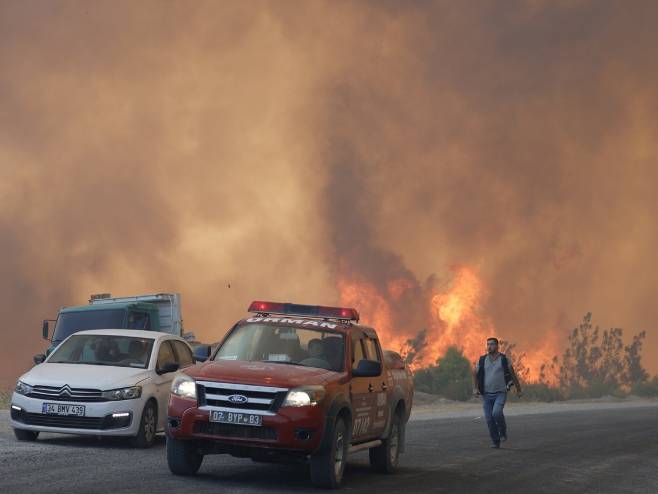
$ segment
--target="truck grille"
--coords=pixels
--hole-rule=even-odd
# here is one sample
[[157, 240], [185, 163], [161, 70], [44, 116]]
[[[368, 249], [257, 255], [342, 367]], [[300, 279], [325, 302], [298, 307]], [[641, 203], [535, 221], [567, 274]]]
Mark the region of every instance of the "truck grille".
[[194, 427], [195, 433], [217, 436], [235, 438], [273, 440], [277, 440], [277, 433], [275, 429], [270, 427], [257, 427], [242, 425], [206, 422], [196, 421]]
[[282, 404], [288, 390], [284, 388], [227, 383], [203, 381], [197, 381], [197, 388], [200, 406], [205, 406], [230, 410], [239, 410], [249, 413], [274, 414]]
[[66, 385], [60, 387], [54, 386], [49, 386], [37, 385], [32, 387], [32, 392], [27, 396], [44, 400], [61, 401], [90, 402], [97, 402], [108, 401], [102, 397], [102, 391], [97, 389], [77, 388], [72, 388]]

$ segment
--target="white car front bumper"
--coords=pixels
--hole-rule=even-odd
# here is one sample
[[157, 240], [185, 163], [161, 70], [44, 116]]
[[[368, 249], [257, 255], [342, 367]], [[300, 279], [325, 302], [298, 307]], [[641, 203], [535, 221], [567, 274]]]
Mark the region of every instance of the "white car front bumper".
[[[11, 401], [11, 427], [18, 429], [47, 432], [74, 434], [114, 436], [134, 436], [138, 433], [144, 402], [142, 398], [127, 400], [96, 402], [57, 401], [28, 397], [14, 392]], [[85, 417], [48, 415], [43, 413], [43, 403], [79, 405], [85, 405]], [[113, 414], [124, 414], [129, 413], [129, 420], [124, 416], [113, 416]]]

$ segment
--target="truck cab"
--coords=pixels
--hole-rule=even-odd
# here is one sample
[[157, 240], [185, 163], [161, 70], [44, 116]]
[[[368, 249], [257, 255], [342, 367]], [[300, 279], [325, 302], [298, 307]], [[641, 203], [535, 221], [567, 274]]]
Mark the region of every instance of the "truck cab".
[[[355, 309], [254, 301], [248, 310], [255, 315], [238, 321], [204, 363], [190, 367], [173, 382], [169, 405], [167, 427], [167, 456], [170, 469], [174, 474], [189, 475], [196, 473], [205, 455], [220, 453], [262, 461], [287, 460], [309, 462], [313, 484], [334, 489], [340, 485], [348, 453], [369, 449], [371, 465], [378, 471], [389, 473], [395, 470], [404, 447], [404, 430], [412, 407], [413, 385], [411, 373], [397, 353], [383, 351], [374, 328], [358, 324], [359, 315]], [[197, 361], [204, 357], [197, 348]]]
[[[160, 294], [119, 297], [113, 297], [109, 294], [92, 295], [87, 305], [63, 307], [59, 312], [56, 320], [44, 320], [42, 329], [43, 337], [51, 343], [45, 355], [49, 355], [65, 338], [81, 330], [102, 329], [130, 329], [159, 331], [182, 336], [182, 322], [180, 306], [180, 294]], [[55, 326], [51, 337], [49, 322], [54, 322]]]

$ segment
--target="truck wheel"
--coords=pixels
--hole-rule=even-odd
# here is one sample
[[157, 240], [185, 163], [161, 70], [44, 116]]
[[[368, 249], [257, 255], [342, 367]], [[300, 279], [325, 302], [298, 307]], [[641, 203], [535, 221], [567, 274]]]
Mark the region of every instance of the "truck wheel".
[[131, 445], [136, 448], [144, 449], [152, 446], [155, 440], [157, 424], [157, 412], [156, 407], [153, 401], [149, 401], [145, 406], [140, 421], [140, 426], [137, 435], [130, 438]]
[[22, 441], [35, 441], [39, 435], [39, 431], [35, 431], [20, 429], [14, 429], [14, 433], [17, 440]]
[[371, 466], [377, 471], [383, 473], [392, 473], [398, 468], [401, 439], [402, 421], [400, 415], [396, 413], [391, 426], [389, 437], [383, 441], [382, 445], [369, 449], [369, 457]]
[[346, 422], [343, 418], [338, 418], [335, 423], [332, 432], [332, 439], [330, 444], [322, 450], [311, 456], [310, 462], [311, 472], [311, 479], [314, 486], [325, 488], [334, 489], [340, 486], [347, 461], [347, 454], [350, 440], [348, 428]]
[[166, 444], [168, 466], [171, 472], [176, 475], [188, 476], [196, 474], [200, 467], [203, 460], [203, 456], [198, 450], [194, 441], [188, 441], [167, 437]]

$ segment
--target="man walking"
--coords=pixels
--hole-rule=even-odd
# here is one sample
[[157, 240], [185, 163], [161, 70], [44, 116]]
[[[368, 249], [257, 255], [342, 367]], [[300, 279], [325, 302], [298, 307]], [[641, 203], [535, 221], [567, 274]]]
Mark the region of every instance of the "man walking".
[[497, 338], [492, 337], [487, 339], [487, 354], [480, 357], [474, 373], [474, 394], [483, 396], [484, 415], [486, 420], [492, 442], [492, 448], [500, 448], [500, 443], [507, 440], [507, 431], [503, 408], [505, 404], [508, 392], [512, 385], [516, 386], [517, 395], [521, 397], [521, 387], [516, 375], [506, 356], [498, 351], [499, 343]]

